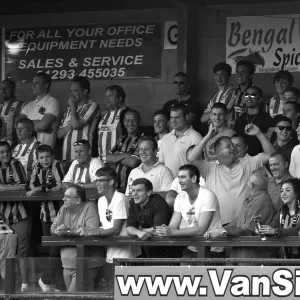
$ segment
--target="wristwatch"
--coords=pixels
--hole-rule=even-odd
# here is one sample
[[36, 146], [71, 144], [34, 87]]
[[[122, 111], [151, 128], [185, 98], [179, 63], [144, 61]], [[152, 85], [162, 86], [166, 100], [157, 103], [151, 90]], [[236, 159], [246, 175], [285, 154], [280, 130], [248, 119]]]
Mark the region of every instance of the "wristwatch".
[[277, 237], [281, 236], [280, 235], [279, 228], [275, 228], [274, 235]]

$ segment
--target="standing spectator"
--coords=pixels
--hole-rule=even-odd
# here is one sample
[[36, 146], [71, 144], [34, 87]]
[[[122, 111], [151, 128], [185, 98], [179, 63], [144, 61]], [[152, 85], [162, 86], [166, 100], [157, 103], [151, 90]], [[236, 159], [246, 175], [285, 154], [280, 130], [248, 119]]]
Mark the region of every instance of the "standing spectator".
[[173, 178], [171, 171], [166, 167], [158, 162], [156, 158], [157, 148], [157, 142], [152, 138], [148, 137], [141, 140], [139, 147], [139, 156], [141, 160], [141, 164], [136, 168], [131, 171], [129, 175], [128, 180], [126, 191], [126, 195], [132, 198], [132, 183], [135, 179], [140, 178], [147, 178], [152, 183], [153, 187], [153, 192], [161, 195], [164, 199], [167, 192], [172, 182]]
[[229, 127], [234, 128], [237, 118], [246, 112], [246, 105], [244, 95], [247, 89], [253, 85], [253, 81], [252, 81], [254, 73], [255, 73], [255, 65], [251, 62], [246, 60], [242, 60], [237, 63], [236, 68], [236, 78], [238, 85], [233, 94], [232, 100], [233, 110], [232, 118], [229, 122]]
[[227, 113], [229, 113], [231, 119], [232, 109], [232, 101], [231, 101], [234, 90], [230, 83], [229, 83], [232, 71], [231, 65], [221, 62], [215, 65], [213, 69], [214, 79], [218, 89], [216, 93], [213, 97], [209, 102], [201, 118], [202, 123], [210, 122], [210, 115], [212, 107], [216, 103], [222, 103], [225, 105]]
[[129, 108], [125, 105], [126, 94], [122, 86], [116, 85], [111, 85], [106, 88], [105, 97], [105, 105], [106, 109], [103, 114], [99, 123], [98, 130], [98, 148], [99, 156], [103, 162], [106, 162], [106, 156], [112, 148], [117, 142], [121, 137], [126, 135], [126, 129], [124, 125], [124, 116], [126, 112]]
[[274, 77], [274, 81], [276, 92], [276, 93], [266, 104], [266, 111], [272, 118], [276, 116], [277, 115], [282, 114], [283, 110], [284, 98], [284, 93], [286, 89], [292, 86], [294, 80], [293, 76], [289, 71], [285, 70], [281, 70], [276, 73]]
[[30, 180], [33, 167], [36, 161], [36, 157], [35, 152], [36, 148], [41, 144], [39, 143], [34, 135], [34, 124], [30, 119], [26, 118], [19, 118], [16, 124], [16, 129], [17, 135], [19, 142], [13, 149], [12, 156], [20, 161], [24, 168], [26, 174], [27, 182], [31, 181]]
[[248, 135], [245, 131], [245, 126], [255, 124], [259, 128], [261, 132], [267, 136], [270, 136], [273, 131], [273, 121], [271, 117], [265, 112], [261, 109], [261, 105], [263, 98], [263, 92], [259, 87], [255, 86], [250, 86], [246, 91], [245, 95], [244, 95], [247, 112], [242, 115], [236, 120], [235, 127], [235, 131], [239, 134], [244, 136], [248, 147], [248, 152], [250, 156], [254, 156], [262, 152], [261, 142], [258, 140], [256, 136]]
[[295, 102], [299, 104], [300, 104], [300, 90], [298, 88], [294, 87], [289, 87], [287, 88], [286, 88], [283, 95], [284, 95], [284, 103], [288, 102], [289, 101]]
[[96, 126], [97, 120], [100, 115], [100, 110], [99, 105], [92, 100], [89, 95], [90, 93], [90, 83], [87, 77], [76, 76], [72, 79], [70, 87], [71, 96], [68, 100], [69, 106], [64, 114], [57, 134], [58, 138], [63, 138], [63, 153], [62, 158], [66, 169], [68, 169], [75, 158], [73, 143], [81, 139], [89, 140], [90, 145], [92, 145], [93, 139], [93, 134]]
[[86, 189], [93, 189], [97, 187], [94, 181], [96, 171], [104, 166], [103, 162], [98, 158], [93, 158], [91, 154], [91, 146], [87, 140], [79, 140], [73, 143], [73, 147], [74, 145], [75, 158], [63, 180], [63, 187], [65, 190], [68, 186], [76, 184]]
[[[163, 110], [167, 112], [168, 115], [170, 115], [171, 109], [174, 105], [180, 104], [184, 104], [187, 108], [188, 114], [188, 124], [193, 126], [195, 130], [199, 131], [200, 127], [200, 116], [198, 115], [199, 111], [199, 107], [198, 100], [193, 98], [189, 93], [190, 84], [188, 74], [181, 72], [179, 72], [174, 75], [173, 83], [174, 91], [176, 95], [175, 99], [167, 101], [163, 106]], [[173, 129], [172, 124], [171, 125], [171, 129]]]
[[273, 153], [272, 153], [269, 159], [269, 166], [273, 177], [269, 177], [268, 180], [268, 194], [270, 195], [276, 212], [281, 208], [282, 204], [280, 193], [281, 193], [281, 188], [282, 182], [293, 177], [291, 175], [289, 172], [288, 165], [289, 167], [289, 161], [288, 159], [283, 153], [279, 152], [275, 152]]
[[161, 142], [161, 146], [159, 154], [159, 162], [163, 163], [166, 167], [170, 169], [174, 178], [177, 177], [179, 171], [179, 167], [187, 163], [186, 156], [186, 152], [188, 148], [192, 145], [197, 144], [203, 137], [191, 127], [188, 122], [188, 111], [185, 105], [181, 104], [177, 104], [179, 105], [174, 105], [171, 109], [170, 119], [173, 130], [169, 133], [164, 136]]
[[[28, 257], [29, 244], [31, 231], [31, 225], [32, 219], [29, 215], [29, 208], [27, 202], [8, 202], [2, 201], [0, 204], [0, 209], [4, 222], [10, 226], [16, 233], [18, 237], [17, 256], [19, 258], [21, 275], [22, 281], [21, 292], [29, 292], [28, 281], [27, 262], [26, 258]], [[5, 141], [0, 141], [0, 162], [1, 166], [0, 179], [0, 192], [11, 191], [26, 191], [26, 177], [24, 169], [21, 163], [16, 159], [12, 157], [12, 153], [11, 146]]]
[[113, 148], [109, 152], [109, 153], [106, 157], [106, 163], [116, 165], [116, 171], [118, 176], [117, 181], [117, 188], [119, 191], [124, 193], [126, 189], [128, 176], [133, 168], [137, 167], [140, 163], [140, 159], [138, 155], [138, 149], [139, 143], [143, 136], [139, 126], [140, 122], [140, 114], [135, 110], [130, 109], [125, 113], [124, 120], [124, 124], [128, 133], [124, 137], [120, 138]]
[[[291, 154], [291, 157], [289, 170], [291, 175], [295, 178], [300, 178], [300, 145], [296, 145], [298, 146], [295, 146]], [[299, 123], [295, 133], [297, 133], [299, 142], [300, 142], [300, 121]]]
[[0, 84], [0, 115], [3, 120], [2, 134], [5, 139], [11, 141], [13, 145], [17, 143], [17, 136], [16, 132], [15, 127], [16, 120], [20, 113], [24, 105], [24, 101], [18, 100], [15, 94], [16, 92], [16, 87], [15, 82], [11, 79], [4, 79]]
[[165, 135], [169, 132], [169, 124], [170, 126], [169, 117], [170, 117], [166, 112], [162, 110], [159, 110], [154, 113], [154, 130], [156, 134], [155, 139], [157, 141], [158, 147], [158, 156], [159, 158], [159, 154], [160, 144], [163, 137]]
[[214, 136], [209, 140], [204, 150], [204, 156], [206, 161], [216, 161], [217, 157], [214, 148], [214, 144], [217, 139], [222, 136], [226, 136], [230, 137], [236, 133], [233, 129], [227, 127], [226, 123], [227, 123], [226, 117], [227, 113], [227, 110], [225, 104], [221, 103], [215, 103], [211, 108], [210, 117], [211, 123], [210, 127], [211, 125], [215, 130]]
[[43, 72], [38, 72], [33, 79], [32, 84], [32, 89], [33, 93], [36, 97], [36, 100], [31, 101], [24, 106], [20, 114], [21, 117], [26, 117], [34, 122], [34, 129], [37, 133], [37, 139], [40, 143], [49, 145], [53, 147], [55, 146], [57, 129], [59, 124], [60, 112], [60, 105], [57, 99], [53, 98], [50, 94], [51, 82], [51, 78], [47, 73]]

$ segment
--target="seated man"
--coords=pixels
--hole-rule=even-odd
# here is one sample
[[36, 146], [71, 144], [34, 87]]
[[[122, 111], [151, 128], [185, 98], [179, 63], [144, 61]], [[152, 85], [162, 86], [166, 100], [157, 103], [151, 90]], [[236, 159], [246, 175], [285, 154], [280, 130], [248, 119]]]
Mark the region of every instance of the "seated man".
[[[29, 216], [29, 208], [27, 202], [5, 202], [4, 199], [0, 203], [0, 210], [2, 215], [3, 221], [11, 227], [16, 232], [18, 239], [17, 255], [20, 259], [20, 268], [22, 281], [21, 292], [29, 292], [28, 283], [27, 264], [26, 257], [28, 256], [29, 244], [31, 229], [31, 216]], [[12, 157], [12, 153], [10, 145], [5, 141], [0, 141], [0, 162], [1, 166], [0, 179], [0, 192], [11, 191], [26, 191], [26, 177], [24, 169], [21, 163], [16, 159]]]
[[79, 185], [85, 189], [92, 189], [96, 188], [96, 183], [95, 185], [94, 179], [96, 171], [104, 166], [103, 162], [98, 158], [93, 158], [91, 154], [91, 147], [88, 141], [83, 139], [73, 143], [75, 155], [75, 158], [63, 180], [63, 187], [65, 190], [68, 186], [76, 184]]
[[[51, 227], [51, 234], [55, 236], [77, 236], [82, 235], [82, 232], [87, 232], [90, 230], [94, 230], [99, 229], [99, 218], [95, 204], [92, 202], [86, 201], [86, 194], [84, 189], [77, 185], [70, 185], [65, 191], [63, 200], [64, 204], [59, 211]], [[63, 247], [61, 250], [61, 259], [64, 270], [63, 273], [68, 292], [76, 292], [76, 265], [77, 247]], [[98, 269], [101, 265], [101, 258], [103, 255], [98, 247], [90, 250], [89, 269], [89, 279], [91, 284], [96, 276]]]
[[[171, 209], [163, 198], [159, 195], [152, 193], [153, 189], [152, 183], [147, 178], [138, 178], [132, 182], [132, 191], [133, 199], [130, 200], [129, 211], [129, 215], [127, 221], [127, 232], [129, 236], [136, 236], [143, 240], [150, 239], [152, 235], [156, 235], [155, 227], [165, 224], [168, 224], [172, 214]], [[148, 246], [143, 248], [145, 255], [149, 258], [156, 258], [181, 257], [182, 253], [181, 248], [173, 247], [158, 247]]]
[[141, 140], [139, 147], [139, 155], [142, 162], [139, 166], [131, 171], [128, 178], [128, 182], [126, 190], [126, 194], [130, 199], [132, 196], [131, 185], [134, 180], [138, 178], [146, 178], [152, 182], [153, 188], [153, 192], [159, 194], [164, 198], [172, 182], [173, 178], [171, 171], [163, 165], [159, 164], [156, 159], [157, 155], [158, 147], [157, 142], [152, 138], [148, 137]]
[[268, 178], [268, 193], [270, 196], [272, 200], [275, 210], [275, 214], [282, 207], [281, 192], [281, 185], [284, 181], [288, 179], [293, 178], [289, 172], [288, 165], [289, 167], [289, 163], [287, 158], [283, 153], [279, 152], [275, 152], [273, 153], [272, 153], [269, 159], [269, 164], [270, 170], [273, 176]]
[[16, 124], [16, 131], [19, 142], [13, 149], [12, 156], [20, 161], [24, 168], [26, 176], [28, 183], [30, 180], [33, 167], [36, 161], [35, 149], [40, 145], [40, 143], [34, 135], [34, 123], [30, 119], [26, 118], [19, 118]]
[[[268, 180], [266, 173], [260, 170], [256, 170], [251, 173], [249, 181], [250, 193], [249, 197], [245, 199], [236, 219], [235, 219], [223, 228], [214, 229], [206, 231], [205, 237], [209, 238], [213, 238], [221, 236], [247, 236], [255, 235], [255, 229], [256, 227], [253, 218], [259, 216], [261, 224], [269, 224], [274, 216], [274, 209], [272, 201], [267, 192]], [[269, 258], [273, 251], [265, 247], [266, 248], [256, 247], [251, 248], [249, 247], [234, 247], [230, 257], [235, 258]]]
[[[175, 200], [174, 211], [172, 218], [168, 226], [164, 224], [156, 227], [156, 232], [160, 237], [177, 236], [194, 236], [203, 235], [208, 230], [219, 228], [222, 228], [218, 200], [214, 193], [207, 189], [199, 185], [200, 174], [198, 169], [192, 165], [185, 165], [180, 167], [178, 176], [182, 191], [178, 195]], [[196, 247], [190, 246], [185, 249], [183, 257], [192, 258], [198, 257]], [[184, 228], [179, 228], [183, 218], [184, 222]]]
[[128, 176], [132, 169], [137, 167], [140, 163], [140, 159], [138, 155], [138, 146], [143, 134], [140, 130], [140, 114], [135, 110], [130, 109], [126, 111], [124, 118], [124, 125], [128, 133], [120, 139], [116, 144], [109, 152], [106, 157], [106, 163], [116, 165], [116, 171], [118, 176], [117, 181], [117, 189], [124, 193], [126, 189]]

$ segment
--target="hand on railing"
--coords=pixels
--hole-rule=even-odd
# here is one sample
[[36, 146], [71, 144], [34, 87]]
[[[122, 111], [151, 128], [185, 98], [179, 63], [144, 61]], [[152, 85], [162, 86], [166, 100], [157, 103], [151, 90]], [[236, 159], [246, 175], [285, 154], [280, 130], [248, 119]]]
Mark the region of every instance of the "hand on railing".
[[260, 229], [258, 231], [256, 228], [256, 233], [263, 235], [274, 235], [275, 233], [275, 229], [267, 225], [260, 225]]
[[152, 237], [153, 236], [149, 233], [145, 231], [141, 230], [140, 229], [137, 233], [137, 237], [142, 240], [146, 240]]
[[155, 227], [157, 235], [162, 238], [165, 237], [171, 236], [172, 234], [172, 228], [164, 224], [160, 226]]
[[223, 236], [224, 228], [216, 228], [214, 229], [208, 230], [204, 235], [205, 238], [208, 239], [215, 239], [215, 238]]

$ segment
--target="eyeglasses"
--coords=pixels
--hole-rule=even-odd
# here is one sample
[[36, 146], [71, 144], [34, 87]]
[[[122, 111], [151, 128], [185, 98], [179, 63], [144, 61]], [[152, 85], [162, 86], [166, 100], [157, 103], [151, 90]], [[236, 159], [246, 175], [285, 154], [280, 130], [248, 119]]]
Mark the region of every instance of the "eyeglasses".
[[182, 85], [186, 83], [183, 81], [173, 81], [173, 84], [178, 85], [176, 84]]
[[288, 131], [292, 131], [292, 127], [290, 126], [277, 126], [280, 131], [283, 131], [285, 129]]
[[245, 93], [245, 96], [243, 97], [251, 97], [249, 98], [254, 99], [258, 97], [256, 96], [258, 95], [254, 94]]

